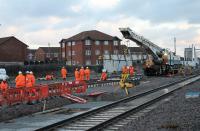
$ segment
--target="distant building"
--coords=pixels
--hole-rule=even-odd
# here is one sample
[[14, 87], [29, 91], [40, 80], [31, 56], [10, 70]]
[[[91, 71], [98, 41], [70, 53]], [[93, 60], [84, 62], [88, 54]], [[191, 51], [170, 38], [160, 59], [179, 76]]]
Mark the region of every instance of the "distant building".
[[27, 61], [36, 61], [36, 57], [35, 54], [37, 50], [38, 49], [27, 49]]
[[98, 65], [101, 60], [103, 55], [106, 54], [108, 55], [113, 54], [118, 54], [120, 49], [120, 41], [121, 41], [118, 37], [114, 36], [111, 36], [102, 32], [96, 30], [92, 30], [90, 31], [85, 31], [66, 39], [63, 39], [60, 41], [60, 45], [62, 53], [62, 60], [67, 62], [66, 63], [69, 65]]
[[27, 48], [28, 46], [24, 43], [18, 39], [13, 36], [8, 37], [0, 38], [0, 65], [4, 65], [17, 64], [23, 65], [23, 64], [26, 59], [26, 54]]
[[60, 53], [60, 47], [40, 47], [36, 50], [35, 55], [36, 61], [49, 62], [56, 62], [60, 61], [60, 56], [61, 58]]
[[189, 47], [190, 48], [185, 48], [184, 53], [184, 65], [189, 65], [193, 67], [197, 67], [199, 64], [197, 56], [195, 47], [194, 46], [193, 44], [191, 48]]

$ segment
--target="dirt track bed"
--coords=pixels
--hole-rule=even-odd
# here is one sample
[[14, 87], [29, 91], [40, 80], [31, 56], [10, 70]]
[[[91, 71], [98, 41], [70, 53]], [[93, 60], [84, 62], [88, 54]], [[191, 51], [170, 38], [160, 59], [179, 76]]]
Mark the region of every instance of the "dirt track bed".
[[[118, 87], [104, 86], [106, 87], [99, 87], [89, 88], [86, 93], [82, 94], [79, 94], [79, 96], [88, 100], [89, 101], [113, 101], [126, 97], [125, 91], [121, 89]], [[11, 119], [27, 115], [29, 115], [36, 112], [42, 111], [44, 103], [40, 102], [33, 105], [29, 105], [25, 104], [15, 105], [10, 107], [0, 108], [0, 122]], [[128, 91], [130, 91], [130, 95], [132, 95], [136, 93], [141, 92], [147, 89], [157, 88], [158, 86], [174, 81], [179, 80], [184, 78], [182, 77], [152, 77], [148, 78], [145, 78], [145, 79], [141, 81], [141, 84], [134, 88], [132, 88]], [[64, 105], [71, 104], [72, 102], [64, 98], [59, 97], [55, 97], [55, 98], [48, 99], [46, 105], [46, 109], [50, 109], [60, 107]], [[95, 91], [106, 91], [106, 93], [98, 97], [94, 98], [88, 97], [87, 94], [88, 94]]]

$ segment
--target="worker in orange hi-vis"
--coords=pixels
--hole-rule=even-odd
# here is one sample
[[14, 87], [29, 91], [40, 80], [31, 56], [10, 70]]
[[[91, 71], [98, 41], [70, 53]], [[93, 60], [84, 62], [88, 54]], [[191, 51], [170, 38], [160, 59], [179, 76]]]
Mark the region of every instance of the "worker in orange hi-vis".
[[67, 72], [66, 68], [64, 67], [62, 67], [61, 71], [61, 75], [63, 80], [66, 80]]
[[30, 76], [32, 84], [32, 86], [35, 86], [35, 77], [32, 71], [30, 71]]
[[16, 89], [17, 88], [25, 87], [25, 77], [20, 70], [18, 73], [18, 75], [15, 80], [16, 85]]
[[86, 80], [90, 80], [90, 70], [87, 66], [84, 72], [86, 77]]
[[107, 80], [107, 76], [106, 69], [103, 69], [102, 72], [100, 80], [104, 81]]
[[129, 72], [131, 77], [134, 76], [134, 72], [135, 70], [133, 66], [131, 65], [129, 68]]
[[0, 85], [0, 88], [2, 92], [6, 92], [8, 88], [8, 84], [5, 77], [4, 79], [3, 77], [3, 80]]
[[127, 74], [127, 68], [128, 67], [124, 66], [122, 68], [122, 74]]
[[85, 76], [84, 69], [82, 66], [79, 72], [80, 72], [80, 80], [84, 80], [84, 74]]
[[25, 83], [25, 87], [32, 87], [33, 86], [32, 83], [32, 79], [29, 71], [26, 71], [25, 81], [26, 79]]
[[78, 70], [78, 69], [77, 67], [74, 73], [76, 82], [77, 81], [81, 80], [80, 79], [80, 74]]

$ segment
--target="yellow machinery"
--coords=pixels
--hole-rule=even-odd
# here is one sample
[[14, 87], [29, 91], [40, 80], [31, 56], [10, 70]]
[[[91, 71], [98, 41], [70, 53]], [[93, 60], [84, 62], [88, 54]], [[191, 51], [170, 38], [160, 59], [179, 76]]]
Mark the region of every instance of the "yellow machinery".
[[119, 81], [120, 88], [125, 89], [127, 96], [129, 93], [128, 92], [128, 88], [133, 88], [135, 85], [134, 81], [130, 79], [129, 74], [122, 74], [121, 76], [120, 83]]

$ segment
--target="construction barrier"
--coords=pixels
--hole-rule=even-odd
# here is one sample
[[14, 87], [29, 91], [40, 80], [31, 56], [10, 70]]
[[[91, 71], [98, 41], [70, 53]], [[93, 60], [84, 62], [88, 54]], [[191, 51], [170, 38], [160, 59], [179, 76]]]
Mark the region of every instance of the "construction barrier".
[[[0, 92], [0, 106], [5, 105], [12, 105], [20, 103], [24, 103], [36, 101], [45, 99], [49, 97], [60, 96], [65, 96], [65, 98], [73, 97], [71, 100], [73, 100], [77, 98], [77, 97], [72, 96], [71, 94], [76, 93], [82, 93], [86, 92], [87, 88], [87, 84], [83, 81], [76, 81], [72, 82], [69, 82], [55, 83], [47, 85], [38, 85], [33, 87], [25, 88], [11, 88], [5, 91]], [[66, 96], [67, 93], [67, 97]], [[79, 101], [78, 99], [77, 101]]]

